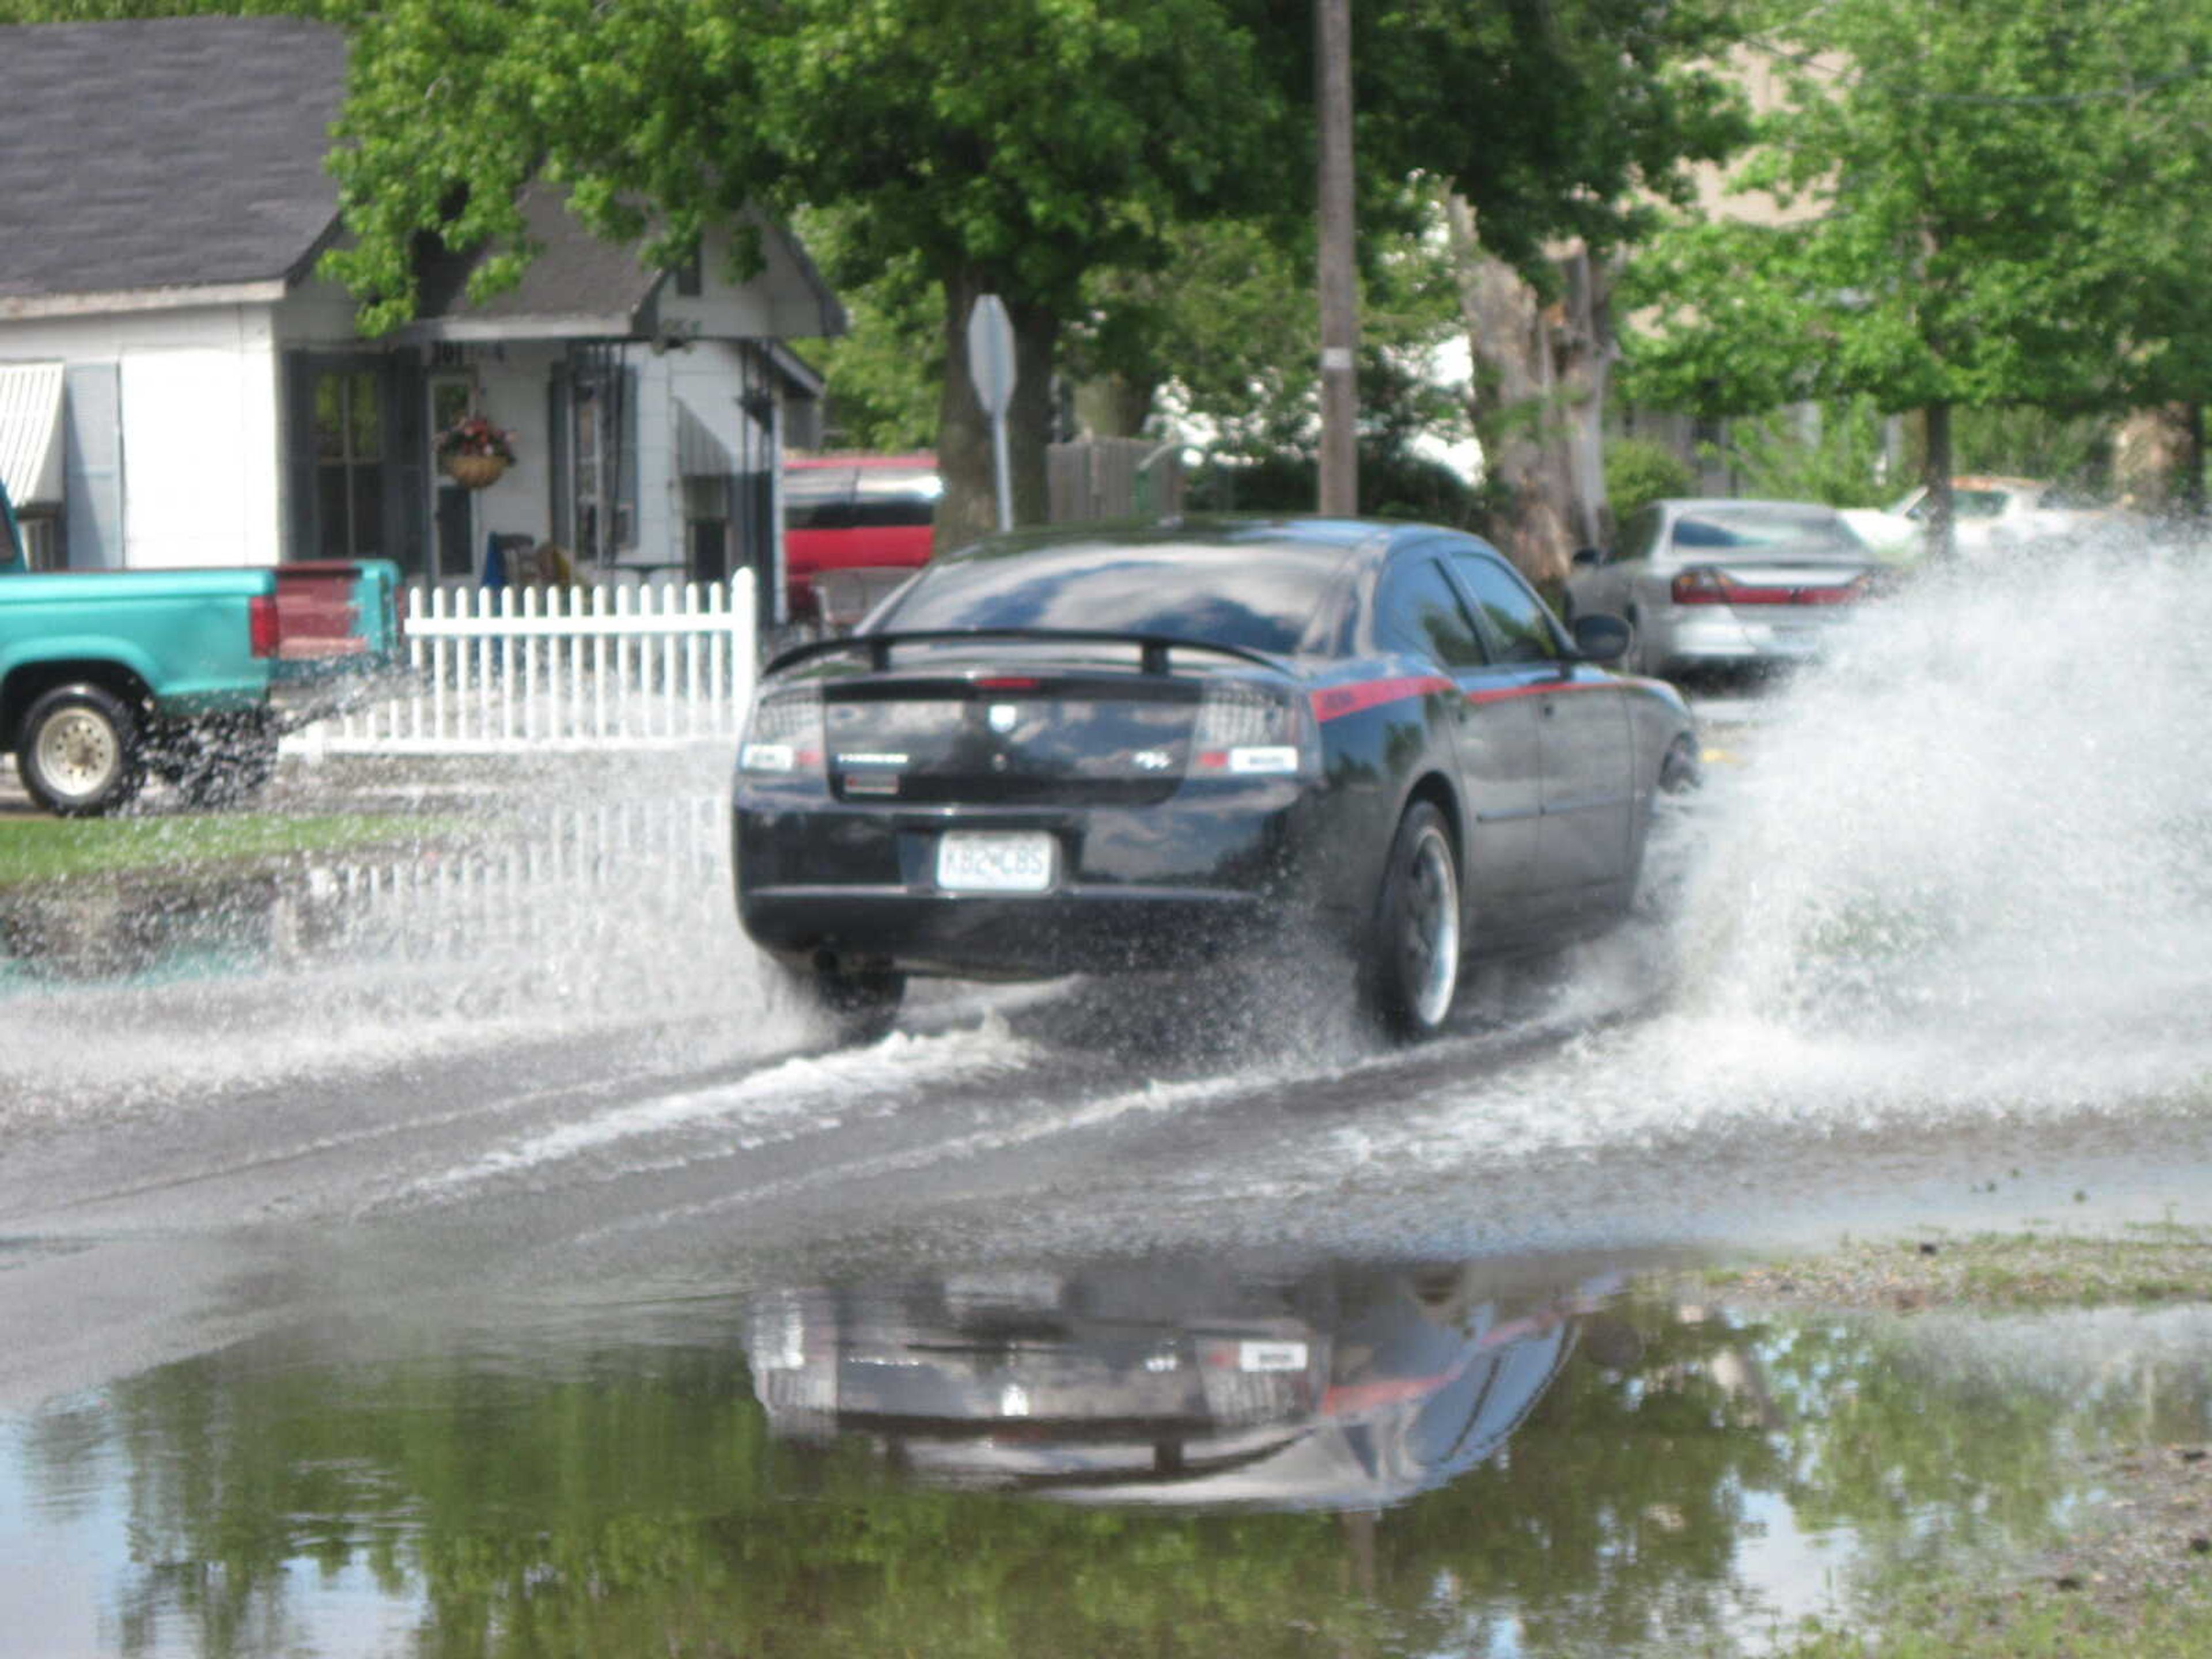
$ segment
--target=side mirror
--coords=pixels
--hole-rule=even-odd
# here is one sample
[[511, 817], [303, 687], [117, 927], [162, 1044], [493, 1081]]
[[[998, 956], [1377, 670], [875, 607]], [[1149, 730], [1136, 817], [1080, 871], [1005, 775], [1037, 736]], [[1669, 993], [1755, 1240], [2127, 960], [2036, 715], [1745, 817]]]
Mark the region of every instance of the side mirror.
[[1577, 550], [1571, 555], [1571, 565], [1576, 568], [1594, 568], [1602, 563], [1605, 556], [1602, 550], [1592, 547], [1585, 547]]
[[1584, 659], [1601, 664], [1616, 663], [1627, 654], [1632, 638], [1632, 629], [1625, 620], [1610, 615], [1593, 614], [1576, 617], [1571, 629], [1577, 651]]

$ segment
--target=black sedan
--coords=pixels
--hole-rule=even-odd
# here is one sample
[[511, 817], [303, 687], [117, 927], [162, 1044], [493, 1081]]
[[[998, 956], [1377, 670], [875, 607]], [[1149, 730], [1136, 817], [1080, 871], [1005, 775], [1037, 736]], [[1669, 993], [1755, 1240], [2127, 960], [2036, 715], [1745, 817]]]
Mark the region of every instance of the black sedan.
[[1296, 520], [1188, 522], [1002, 537], [938, 558], [850, 635], [787, 650], [766, 667], [736, 769], [732, 825], [738, 908], [744, 928], [851, 1036], [886, 1030], [910, 974], [1015, 979], [1174, 966], [1286, 938], [1303, 961], [1320, 948], [1347, 952], [1364, 1004], [1389, 1030], [1417, 1037], [1438, 1029], [1450, 1009], [1463, 957], [1544, 946], [1595, 930], [1631, 904], [1655, 797], [1694, 781], [1698, 755], [1687, 709], [1670, 688], [1607, 672], [1628, 635], [1614, 618], [1584, 617], [1571, 637], [1504, 558], [1479, 538], [1430, 526]]

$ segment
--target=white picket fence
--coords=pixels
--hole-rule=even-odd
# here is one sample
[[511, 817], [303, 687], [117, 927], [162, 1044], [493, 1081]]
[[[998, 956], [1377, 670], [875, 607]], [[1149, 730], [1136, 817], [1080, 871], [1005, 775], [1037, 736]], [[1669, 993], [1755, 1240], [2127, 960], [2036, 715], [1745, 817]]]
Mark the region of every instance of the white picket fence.
[[749, 704], [757, 665], [753, 591], [747, 580], [729, 584], [408, 590], [405, 631], [410, 683], [392, 697], [307, 728], [297, 744], [309, 752], [405, 755], [672, 748], [737, 739]]

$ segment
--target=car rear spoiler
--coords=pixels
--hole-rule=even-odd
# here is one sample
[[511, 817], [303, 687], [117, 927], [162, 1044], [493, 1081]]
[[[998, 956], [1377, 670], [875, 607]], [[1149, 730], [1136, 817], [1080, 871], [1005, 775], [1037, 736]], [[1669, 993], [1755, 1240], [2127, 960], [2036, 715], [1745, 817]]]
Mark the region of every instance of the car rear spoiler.
[[1121, 644], [1140, 647], [1142, 672], [1167, 674], [1171, 651], [1196, 651], [1235, 658], [1279, 672], [1285, 666], [1279, 658], [1250, 647], [1170, 635], [1109, 630], [1077, 630], [1030, 628], [982, 628], [977, 629], [900, 631], [847, 635], [808, 642], [781, 652], [766, 665], [762, 673], [768, 676], [817, 657], [865, 650], [872, 671], [885, 671], [894, 647], [910, 645], [951, 644], [994, 641], [1040, 643]]

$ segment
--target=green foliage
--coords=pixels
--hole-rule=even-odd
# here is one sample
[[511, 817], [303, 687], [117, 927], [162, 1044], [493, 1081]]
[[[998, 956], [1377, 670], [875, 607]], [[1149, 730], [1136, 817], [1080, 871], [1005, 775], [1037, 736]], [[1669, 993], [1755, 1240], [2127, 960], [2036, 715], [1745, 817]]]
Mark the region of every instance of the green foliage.
[[2110, 416], [2077, 415], [2014, 405], [1960, 411], [1954, 428], [1954, 465], [1960, 473], [1998, 473], [2050, 480], [2084, 490], [2100, 492], [2110, 486], [2114, 429]]
[[1755, 497], [1818, 501], [1840, 507], [1884, 507], [1900, 493], [1900, 486], [1886, 465], [1885, 419], [1870, 398], [1861, 398], [1748, 417], [1729, 422], [1726, 429], [1726, 459], [1744, 495]]
[[1616, 525], [1654, 501], [1693, 494], [1696, 480], [1691, 467], [1664, 446], [1652, 441], [1632, 438], [1609, 439], [1605, 446], [1604, 472], [1607, 504]]
[[1863, 396], [1885, 411], [1938, 404], [2089, 406], [2140, 398], [2170, 336], [2203, 325], [2197, 204], [2212, 176], [2202, 67], [2212, 58], [2212, 11], [2152, 0], [2121, 0], [2086, 11], [2069, 0], [1959, 8], [1934, 0], [1838, 0], [1775, 17], [1771, 57], [1787, 88], [1784, 106], [1763, 120], [1741, 185], [1771, 192], [1799, 216], [1785, 223], [1686, 222], [1673, 226], [1633, 262], [1626, 302], [1654, 308], [1656, 320], [1632, 346], [1631, 394], [1641, 401], [1719, 414]]

